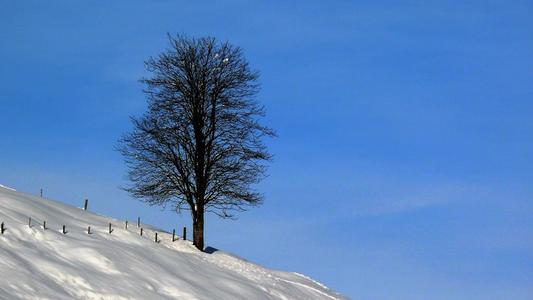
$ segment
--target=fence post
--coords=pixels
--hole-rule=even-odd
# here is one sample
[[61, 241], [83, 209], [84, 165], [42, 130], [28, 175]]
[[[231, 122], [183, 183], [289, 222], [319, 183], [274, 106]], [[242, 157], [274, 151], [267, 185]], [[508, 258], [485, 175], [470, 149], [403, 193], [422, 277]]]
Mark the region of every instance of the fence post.
[[129, 229], [128, 228], [128, 221], [125, 221], [125, 230]]
[[0, 230], [2, 235], [4, 234], [5, 230], [4, 222], [2, 222], [0, 226]]
[[187, 240], [186, 231], [186, 227], [183, 227], [183, 239], [186, 240]]
[[43, 221], [43, 229], [46, 230], [46, 221]]
[[140, 227], [140, 217], [138, 217], [137, 223], [137, 227]]
[[85, 199], [84, 206], [83, 210], [84, 209], [86, 211], [88, 207], [88, 199]]
[[28, 227], [31, 228], [31, 217], [29, 217]]
[[175, 240], [175, 229], [173, 229], [172, 238], [172, 242], [176, 241]]
[[88, 226], [87, 233], [90, 234], [91, 234], [91, 228], [92, 227]]
[[40, 196], [42, 199], [43, 195], [43, 190], [41, 187], [40, 192]]
[[109, 225], [109, 234], [111, 234], [113, 230], [112, 228], [112, 224], [110, 222]]
[[143, 228], [140, 228], [140, 236], [143, 236]]
[[66, 231], [66, 226], [64, 225], [62, 225], [62, 233], [64, 234], [68, 233]]
[[158, 243], [158, 234], [156, 231], [155, 236], [155, 242]]

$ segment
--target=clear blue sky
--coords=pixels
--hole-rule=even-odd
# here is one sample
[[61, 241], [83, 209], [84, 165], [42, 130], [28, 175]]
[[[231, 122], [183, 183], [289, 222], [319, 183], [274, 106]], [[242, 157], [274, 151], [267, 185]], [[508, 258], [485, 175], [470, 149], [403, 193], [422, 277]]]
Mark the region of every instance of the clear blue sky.
[[112, 149], [120, 135], [130, 129], [129, 116], [143, 113], [145, 102], [138, 79], [145, 74], [142, 61], [166, 48], [166, 32], [195, 36], [211, 35], [241, 46], [252, 65], [262, 73], [262, 91], [259, 98], [269, 111], [265, 123], [278, 130], [279, 138], [268, 142], [275, 157], [268, 179], [259, 186], [266, 196], [265, 205], [240, 215], [239, 221], [223, 221], [210, 216], [207, 226], [207, 244], [224, 249], [270, 267], [304, 273], [355, 299], [533, 299], [533, 2], [520, 1], [244, 1], [30, 1], [0, 0], [0, 182], [34, 194], [43, 186], [45, 195], [77, 206], [88, 196], [92, 210], [119, 218], [135, 218], [141, 214], [146, 221], [167, 229], [190, 224], [188, 215], [179, 216], [142, 205], [117, 188], [124, 182], [125, 169], [119, 154]]

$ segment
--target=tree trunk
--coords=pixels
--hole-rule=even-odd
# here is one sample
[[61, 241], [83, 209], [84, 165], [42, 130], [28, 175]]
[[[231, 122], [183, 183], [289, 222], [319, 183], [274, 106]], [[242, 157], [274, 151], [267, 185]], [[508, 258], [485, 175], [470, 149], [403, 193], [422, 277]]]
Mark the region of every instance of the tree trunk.
[[195, 213], [195, 216], [193, 222], [193, 243], [199, 250], [203, 251], [204, 249], [204, 214], [203, 210], [200, 210]]

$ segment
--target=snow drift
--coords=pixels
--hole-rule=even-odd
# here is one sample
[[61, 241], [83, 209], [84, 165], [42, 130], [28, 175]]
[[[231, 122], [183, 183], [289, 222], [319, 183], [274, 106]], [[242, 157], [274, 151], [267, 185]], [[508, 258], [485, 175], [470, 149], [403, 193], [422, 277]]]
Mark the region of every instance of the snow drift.
[[[251, 263], [222, 251], [215, 251], [210, 254], [197, 251], [189, 241], [179, 240], [172, 242], [172, 235], [143, 224], [144, 233], [141, 238], [136, 224], [130, 224], [126, 231], [123, 221], [112, 219], [61, 203], [21, 193], [0, 185], [0, 221], [5, 223], [5, 232], [0, 237], [0, 299], [222, 299], [346, 299], [326, 287], [300, 274], [271, 270]], [[109, 235], [108, 223], [113, 223], [114, 231]], [[153, 242], [156, 231], [161, 242]], [[87, 226], [91, 226], [92, 234], [87, 234]], [[62, 233], [62, 225], [66, 226], [67, 234]], [[31, 227], [28, 226], [28, 217], [32, 218]], [[46, 220], [46, 230], [42, 227]]]

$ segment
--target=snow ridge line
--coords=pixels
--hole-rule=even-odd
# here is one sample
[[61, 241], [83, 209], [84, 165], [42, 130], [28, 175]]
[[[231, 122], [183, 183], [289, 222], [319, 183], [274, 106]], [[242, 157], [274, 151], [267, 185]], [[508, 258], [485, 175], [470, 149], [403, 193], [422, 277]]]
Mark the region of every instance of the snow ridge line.
[[296, 285], [309, 289], [313, 291], [329, 298], [334, 300], [338, 300], [339, 299], [335, 297], [330, 295], [310, 286], [297, 282], [292, 281], [276, 277], [275, 278], [275, 279], [281, 281]]
[[0, 184], [0, 188], [2, 188], [13, 191], [17, 191], [16, 190], [10, 187]]

